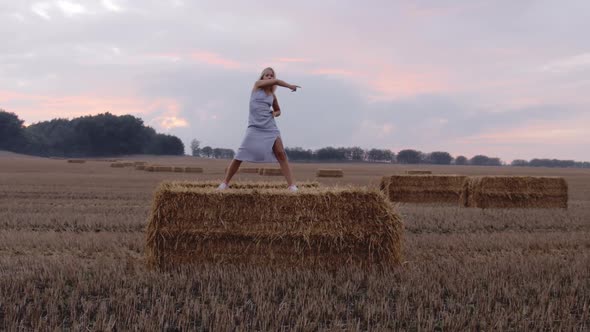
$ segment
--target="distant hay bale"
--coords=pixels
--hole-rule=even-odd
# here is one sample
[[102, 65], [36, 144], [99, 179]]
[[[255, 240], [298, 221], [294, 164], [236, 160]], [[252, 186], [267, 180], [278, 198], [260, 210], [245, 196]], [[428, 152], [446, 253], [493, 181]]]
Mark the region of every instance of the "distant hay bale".
[[407, 169], [406, 174], [432, 174], [432, 171], [426, 170], [408, 170]]
[[145, 170], [146, 166], [147, 165], [136, 165], [135, 168], [137, 170]]
[[379, 191], [362, 188], [312, 188], [293, 193], [283, 189], [249, 189], [220, 191], [210, 187], [204, 188], [180, 186], [169, 182], [162, 183], [155, 193], [147, 228], [146, 251], [148, 262], [153, 266], [164, 268], [189, 263], [214, 263], [276, 265], [295, 267], [327, 267], [336, 268], [353, 264], [387, 266], [401, 263], [402, 222], [392, 206]]
[[154, 172], [155, 165], [146, 165], [144, 168], [144, 170], [150, 172]]
[[189, 173], [203, 173], [204, 171], [202, 167], [185, 167], [184, 170], [184, 172]]
[[69, 163], [74, 163], [79, 164], [87, 162], [85, 161], [87, 160], [79, 159], [70, 159], [66, 161]]
[[460, 204], [465, 181], [467, 177], [459, 175], [395, 175], [383, 177], [380, 184], [380, 188], [392, 202], [419, 203], [431, 203]]
[[154, 166], [153, 172], [173, 172], [173, 166]]
[[135, 161], [134, 163], [133, 161], [133, 166], [138, 166], [142, 165], [144, 166], [148, 163], [144, 161]]
[[184, 167], [174, 166], [173, 169], [174, 172], [184, 172], [185, 170], [185, 168]]
[[465, 189], [461, 199], [465, 207], [490, 208], [562, 208], [566, 209], [568, 206], [568, 186], [566, 180], [560, 177], [504, 176], [481, 176], [477, 177], [470, 177], [465, 184]]
[[121, 168], [125, 167], [124, 163], [120, 162], [115, 162], [110, 164], [110, 167], [117, 168]]
[[[239, 182], [232, 182], [230, 185], [230, 189], [272, 189], [270, 188], [278, 189], [282, 188], [286, 189], [288, 187], [286, 182], [262, 182], [243, 181]], [[168, 183], [170, 183], [172, 187], [189, 189], [194, 188], [217, 188], [220, 183], [219, 181], [172, 181]], [[315, 181], [306, 181], [304, 182], [297, 183], [298, 188], [317, 188], [321, 185]]]
[[258, 170], [258, 174], [261, 175], [263, 175], [264, 169], [265, 168], [259, 168]]
[[[258, 168], [250, 168], [240, 167], [237, 172], [237, 173], [254, 174], [258, 174], [260, 169]], [[224, 173], [227, 173], [228, 169], [226, 166]]]
[[279, 168], [263, 168], [262, 171], [262, 173], [258, 173], [264, 176], [279, 176], [283, 175], [282, 170]]
[[121, 162], [124, 168], [125, 167], [133, 167], [135, 166], [134, 163], [135, 162]]
[[316, 173], [317, 177], [343, 177], [343, 170], [341, 169], [318, 169]]

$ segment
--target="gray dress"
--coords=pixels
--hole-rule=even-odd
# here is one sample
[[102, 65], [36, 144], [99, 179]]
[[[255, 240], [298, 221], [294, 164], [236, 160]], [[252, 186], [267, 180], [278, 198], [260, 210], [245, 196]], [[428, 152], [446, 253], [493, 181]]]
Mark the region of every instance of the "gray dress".
[[251, 93], [250, 101], [248, 125], [245, 136], [235, 158], [237, 160], [259, 163], [278, 162], [272, 149], [276, 139], [280, 137], [280, 132], [276, 125], [275, 120], [271, 112], [271, 107], [274, 98], [273, 95], [268, 95], [262, 89], [258, 89]]

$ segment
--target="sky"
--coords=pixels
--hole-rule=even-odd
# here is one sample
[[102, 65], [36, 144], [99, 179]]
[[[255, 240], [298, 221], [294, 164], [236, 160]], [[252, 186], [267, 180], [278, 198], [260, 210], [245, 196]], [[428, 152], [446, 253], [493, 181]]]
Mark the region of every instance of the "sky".
[[15, 113], [28, 124], [58, 118], [69, 118], [106, 112], [136, 115], [158, 131], [180, 137], [188, 150], [192, 138], [211, 146], [237, 150], [247, 127], [249, 97], [254, 83], [266, 66], [274, 67], [278, 79], [303, 87], [296, 92], [279, 87], [276, 93], [283, 114], [276, 121], [285, 146], [312, 149], [335, 146], [390, 149], [395, 152], [410, 147], [424, 152], [447, 151], [454, 156], [482, 154], [509, 162], [514, 159], [548, 158], [590, 160], [590, 37], [590, 0], [400, 1], [364, 1], [330, 0], [272, 1], [104, 0], [84, 1], [66, 0], [52, 1], [0, 0], [0, 108]]

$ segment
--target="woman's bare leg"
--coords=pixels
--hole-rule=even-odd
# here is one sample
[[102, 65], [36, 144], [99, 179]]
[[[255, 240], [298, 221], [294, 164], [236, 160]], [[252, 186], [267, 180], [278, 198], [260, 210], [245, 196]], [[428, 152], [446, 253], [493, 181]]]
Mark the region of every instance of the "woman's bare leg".
[[285, 151], [280, 137], [278, 137], [275, 142], [273, 146], [273, 151], [280, 165], [282, 172], [287, 180], [288, 186], [294, 185], [292, 175]]
[[228, 185], [231, 179], [235, 174], [239, 168], [242, 162], [243, 161], [239, 160], [233, 159], [230, 164], [227, 170], [226, 175], [224, 181]]

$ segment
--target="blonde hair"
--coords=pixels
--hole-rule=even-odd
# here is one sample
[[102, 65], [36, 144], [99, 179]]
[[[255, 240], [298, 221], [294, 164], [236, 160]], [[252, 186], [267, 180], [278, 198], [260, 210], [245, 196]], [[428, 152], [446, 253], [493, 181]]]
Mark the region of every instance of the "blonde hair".
[[[268, 70], [272, 71], [274, 77], [276, 80], [276, 74], [273, 68], [269, 67], [268, 67], [264, 69], [263, 70], [260, 75], [258, 80], [262, 80], [266, 71]], [[263, 90], [269, 91], [273, 93], [274, 93], [277, 87], [276, 85], [273, 85], [271, 89], [263, 88]]]

